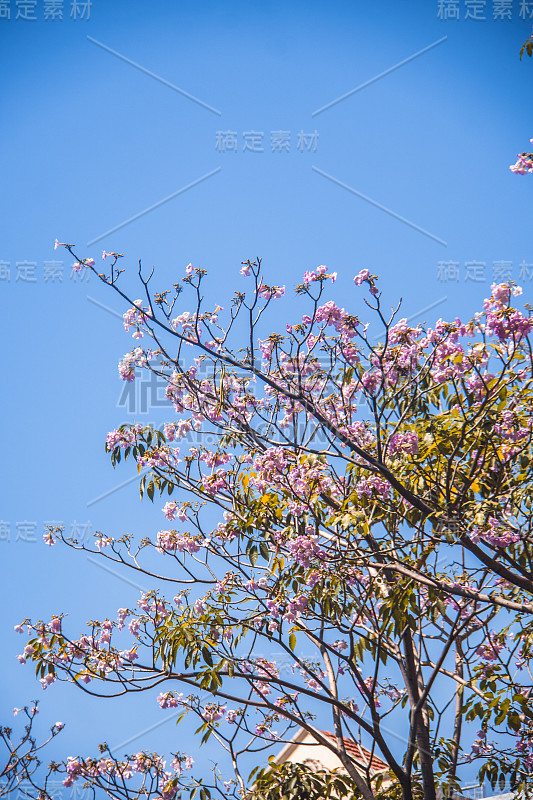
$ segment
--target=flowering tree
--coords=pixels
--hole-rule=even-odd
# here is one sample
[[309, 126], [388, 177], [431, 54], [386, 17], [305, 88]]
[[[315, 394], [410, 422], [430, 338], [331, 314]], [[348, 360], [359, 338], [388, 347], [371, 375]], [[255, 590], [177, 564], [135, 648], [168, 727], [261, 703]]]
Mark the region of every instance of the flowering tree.
[[0, 739], [7, 753], [7, 759], [4, 766], [0, 768], [0, 798], [7, 797], [15, 790], [22, 796], [36, 800], [51, 800], [48, 791], [48, 783], [50, 776], [56, 769], [52, 764], [44, 778], [39, 772], [41, 753], [51, 740], [60, 733], [64, 726], [63, 722], [57, 722], [51, 726], [48, 737], [38, 744], [33, 731], [33, 727], [38, 708], [38, 700], [29, 707], [19, 708], [14, 708], [14, 716], [22, 714], [25, 719], [24, 731], [17, 737], [13, 737], [13, 729], [9, 727], [0, 727]]
[[[265, 283], [260, 260], [243, 262], [241, 274], [249, 289], [235, 292], [228, 310], [204, 307], [205, 270], [188, 265], [182, 283], [155, 294], [139, 266], [143, 298], [133, 301], [121, 284], [118, 253], [104, 253], [106, 272], [98, 274], [93, 259], [80, 259], [68, 243], [77, 270], [90, 269], [128, 304], [123, 323], [137, 343], [118, 365], [122, 380], [131, 381], [144, 369], [163, 379], [175, 414], [161, 430], [129, 424], [108, 433], [107, 446], [113, 465], [133, 458], [140, 474], [140, 497], [164, 498], [165, 528], [139, 541], [97, 533], [93, 548], [78, 542], [59, 528], [48, 528], [44, 541], [93, 552], [123, 568], [139, 571], [172, 588], [168, 596], [155, 589], [142, 595], [136, 608], [120, 608], [117, 617], [96, 621], [80, 635], [66, 629], [61, 612], [48, 621], [25, 620], [15, 627], [31, 637], [18, 659], [34, 661], [44, 689], [58, 679], [73, 682], [81, 691], [108, 696], [151, 690], [162, 709], [176, 708], [198, 718], [201, 743], [216, 739], [232, 769], [230, 777], [215, 766], [211, 780], [192, 777], [192, 753], [174, 753], [170, 768], [154, 753], [112, 754], [104, 744], [100, 758], [70, 758], [63, 765], [66, 787], [81, 778], [118, 798], [131, 780], [135, 791], [159, 797], [288, 797], [300, 780], [311, 798], [317, 779], [330, 788], [332, 777], [290, 767], [263, 770], [250, 785], [240, 767], [244, 753], [258, 755], [302, 727], [343, 763], [345, 790], [369, 800], [384, 790], [405, 800], [459, 787], [460, 767], [477, 761], [481, 777], [526, 789], [533, 769], [533, 714], [530, 703], [533, 592], [532, 487], [529, 482], [532, 457], [533, 397], [531, 310], [512, 307], [521, 290], [512, 283], [492, 286], [492, 295], [472, 320], [410, 326], [396, 308], [386, 314], [375, 276], [364, 270], [355, 277], [356, 292], [367, 290], [366, 309], [380, 324], [379, 343], [357, 316], [325, 298], [336, 276], [322, 267], [306, 272], [295, 293], [305, 313], [279, 333], [270, 333], [267, 315], [286, 288]], [[360, 741], [371, 753], [366, 764], [356, 762], [345, 746], [348, 738]], [[374, 752], [389, 765], [390, 775], [376, 777], [370, 767]], [[313, 722], [328, 717], [335, 736], [326, 736]], [[181, 309], [184, 289], [192, 295], [192, 310]], [[160, 554], [161, 570], [153, 569], [150, 551]], [[404, 731], [403, 743], [389, 731]]]
[[[533, 153], [524, 152], [517, 154], [517, 160], [514, 165], [510, 165], [509, 169], [516, 174], [525, 174], [533, 172]], [[533, 143], [533, 138], [529, 141]], [[533, 47], [533, 40], [532, 45]]]

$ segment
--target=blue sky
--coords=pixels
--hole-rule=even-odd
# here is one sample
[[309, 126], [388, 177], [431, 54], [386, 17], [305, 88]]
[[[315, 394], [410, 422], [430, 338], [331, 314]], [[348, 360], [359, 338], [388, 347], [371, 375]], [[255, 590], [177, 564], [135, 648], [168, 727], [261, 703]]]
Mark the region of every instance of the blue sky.
[[[260, 255], [273, 281], [295, 287], [304, 271], [323, 263], [340, 274], [335, 294], [347, 308], [355, 299], [351, 277], [363, 267], [379, 274], [388, 305], [403, 296], [405, 315], [428, 320], [473, 314], [489, 290], [494, 271], [509, 270], [531, 301], [533, 261], [530, 232], [531, 180], [513, 176], [507, 168], [533, 135], [531, 93], [533, 61], [519, 61], [518, 50], [531, 31], [533, 3], [507, 2], [512, 18], [495, 18], [496, 2], [476, 3], [482, 19], [471, 19], [474, 2], [457, 0], [459, 19], [441, 19], [454, 3], [422, 2], [162, 2], [95, 0], [74, 20], [70, 0], [63, 3], [63, 19], [45, 19], [46, 0], [0, 3], [2, 231], [0, 242], [0, 290], [4, 299], [3, 482], [1, 564], [5, 601], [0, 613], [3, 641], [1, 670], [8, 689], [0, 704], [5, 720], [14, 706], [40, 696], [43, 718], [68, 722], [69, 751], [90, 752], [103, 737], [116, 744], [162, 719], [152, 696], [108, 706], [86, 700], [67, 686], [43, 692], [14, 658], [23, 641], [11, 629], [24, 616], [43, 617], [68, 609], [74, 626], [136, 601], [137, 590], [82, 557], [41, 544], [45, 520], [118, 534], [127, 530], [140, 535], [161, 527], [160, 506], [139, 505], [136, 483], [116, 488], [133, 474], [125, 467], [114, 473], [103, 448], [106, 432], [124, 421], [159, 421], [161, 410], [125, 406], [115, 363], [132, 345], [119, 320], [124, 309], [104, 286], [71, 279], [71, 259], [53, 248], [54, 238], [76, 243], [81, 254], [99, 259], [103, 248], [125, 253], [125, 267], [155, 266], [161, 288], [182, 277], [187, 262], [208, 268], [213, 296], [222, 306], [239, 280], [240, 261]], [[141, 735], [132, 747], [165, 747], [172, 722]], [[292, 306], [280, 304], [280, 328]], [[259, 152], [249, 149], [253, 130]]]

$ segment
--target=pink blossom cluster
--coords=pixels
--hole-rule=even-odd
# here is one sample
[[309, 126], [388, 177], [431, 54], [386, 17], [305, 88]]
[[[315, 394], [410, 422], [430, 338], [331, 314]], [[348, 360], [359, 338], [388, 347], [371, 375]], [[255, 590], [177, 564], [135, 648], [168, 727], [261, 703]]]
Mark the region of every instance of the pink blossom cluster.
[[137, 455], [137, 463], [142, 467], [156, 468], [159, 467], [166, 469], [171, 469], [180, 462], [179, 456], [180, 448], [173, 448], [166, 446], [148, 448], [142, 455]]
[[134, 305], [123, 315], [124, 330], [129, 331], [133, 326], [135, 329], [133, 335], [132, 333], [133, 338], [138, 339], [143, 338], [144, 334], [141, 328], [146, 321], [147, 318], [152, 316], [151, 312], [149, 308], [143, 308], [142, 303], [141, 299], [134, 301]]
[[391, 436], [388, 443], [388, 450], [391, 455], [397, 454], [414, 455], [418, 453], [419, 442], [418, 439], [418, 434], [414, 432], [399, 432]]
[[487, 526], [483, 528], [476, 526], [471, 533], [471, 537], [474, 542], [483, 541], [495, 547], [507, 547], [520, 541], [520, 536], [519, 532], [501, 524], [495, 517], [489, 518]]
[[[314, 316], [314, 321], [319, 324], [324, 323], [328, 326], [332, 326], [341, 337], [340, 341], [344, 344], [349, 344], [351, 340], [357, 335], [357, 328], [360, 324], [359, 319], [355, 316], [348, 314], [343, 308], [339, 308], [332, 300], [317, 309]], [[307, 320], [312, 321], [310, 317], [304, 317], [303, 321], [307, 322]]]
[[193, 426], [191, 420], [180, 420], [177, 422], [164, 424], [164, 433], [165, 437], [169, 442], [183, 438], [191, 431], [193, 430]]
[[201, 453], [200, 460], [204, 462], [208, 467], [212, 468], [229, 463], [233, 459], [233, 455], [231, 453], [215, 452], [209, 451], [207, 450]]
[[[63, 638], [61, 630], [61, 616], [53, 616], [50, 622], [33, 625], [27, 619], [28, 633], [34, 633], [35, 638], [31, 640], [17, 658], [22, 665], [28, 658], [48, 666], [48, 671], [41, 681], [43, 690], [56, 681], [56, 668], [78, 671], [78, 680], [88, 684], [93, 678], [105, 676], [112, 672], [117, 673], [124, 665], [138, 659], [137, 646], [120, 650], [113, 648], [111, 642], [113, 629], [124, 630], [127, 617], [132, 617], [128, 627], [131, 634], [139, 640], [141, 627], [148, 623], [156, 628], [170, 613], [169, 604], [156, 596], [155, 591], [142, 594], [138, 604], [148, 617], [134, 617], [133, 612], [126, 608], [119, 608], [116, 622], [106, 619], [101, 622], [92, 621], [92, 634], [82, 636], [77, 640], [71, 642]], [[179, 596], [174, 599], [177, 606], [182, 601]], [[22, 632], [23, 623], [15, 628]]]
[[239, 535], [238, 531], [231, 528], [228, 521], [224, 523], [218, 523], [216, 528], [214, 529], [213, 534], [220, 542], [229, 542], [238, 537]]
[[182, 522], [186, 522], [187, 518], [186, 510], [185, 506], [179, 504], [175, 501], [168, 501], [165, 505], [163, 509], [163, 513], [166, 518], [170, 521], [177, 519]]
[[[304, 501], [310, 501], [313, 496], [325, 493], [339, 500], [343, 495], [342, 487], [333, 479], [328, 465], [320, 461], [315, 462], [300, 460], [299, 464], [292, 466], [288, 474], [288, 478], [293, 494]], [[293, 502], [289, 504], [290, 512], [296, 515], [305, 511], [305, 504]]]
[[176, 708], [183, 704], [182, 697], [183, 697], [182, 693], [176, 696], [175, 692], [171, 691], [167, 691], [158, 695], [157, 701], [161, 709]]
[[265, 697], [271, 694], [271, 684], [272, 678], [279, 677], [279, 670], [275, 662], [259, 656], [253, 663], [249, 661], [242, 662], [241, 669], [244, 673], [248, 673], [253, 679], [253, 686], [256, 692], [262, 696]]
[[131, 382], [135, 380], [135, 369], [146, 367], [148, 364], [148, 360], [142, 348], [138, 347], [124, 355], [118, 365], [119, 375], [123, 381]]
[[277, 299], [281, 297], [285, 294], [285, 286], [269, 286], [265, 284], [261, 283], [258, 287], [257, 292], [258, 296], [264, 299]]
[[137, 441], [137, 436], [143, 431], [143, 426], [139, 424], [120, 430], [115, 429], [107, 434], [106, 441], [109, 450], [111, 451], [118, 446], [123, 449], [135, 445]]
[[192, 314], [186, 311], [174, 318], [171, 323], [174, 328], [177, 329], [181, 327], [184, 334], [192, 332], [195, 327], [197, 323], [197, 318], [196, 314]]
[[[81, 272], [84, 267], [94, 267], [95, 263], [94, 259], [90, 258], [77, 262], [72, 265], [72, 270], [77, 273]], [[56, 238], [56, 244], [54, 249], [57, 249], [57, 246], [60, 244]]]
[[500, 654], [505, 647], [505, 641], [502, 637], [495, 635], [489, 635], [483, 643], [476, 648], [476, 653], [480, 658], [483, 661], [487, 663], [492, 663], [499, 660]]
[[321, 265], [315, 269], [317, 270], [309, 270], [305, 271], [303, 276], [302, 283], [306, 286], [313, 282], [325, 279], [330, 279], [333, 284], [337, 277], [337, 273], [335, 272], [327, 274], [327, 266]]
[[377, 296], [379, 292], [375, 284], [376, 276], [371, 274], [367, 269], [363, 269], [354, 277], [354, 281], [355, 285], [359, 286], [366, 281], [369, 285], [369, 291], [373, 296]]
[[[186, 422], [194, 428], [200, 427], [202, 423], [209, 420], [219, 422], [223, 419], [223, 411], [229, 417], [236, 420], [249, 421], [254, 410], [260, 407], [262, 402], [246, 391], [252, 379], [237, 379], [236, 375], [230, 373], [220, 376], [220, 382], [205, 379], [200, 382], [197, 377], [198, 367], [193, 365], [184, 373], [174, 373], [167, 381], [166, 396], [174, 405], [175, 410], [179, 413], [189, 412], [192, 418]], [[169, 434], [174, 434], [176, 438], [191, 429], [174, 422], [175, 428], [169, 428]], [[221, 392], [224, 397], [224, 404], [220, 402]], [[201, 359], [196, 359], [197, 364], [201, 364]], [[194, 391], [191, 390], [191, 384], [194, 384]]]
[[516, 747], [522, 763], [527, 770], [533, 770], [533, 740], [531, 734], [526, 731], [523, 731], [518, 742], [517, 741]]
[[372, 396], [376, 396], [385, 384], [384, 377], [378, 370], [370, 372], [365, 372], [361, 377], [361, 383], [366, 391]]
[[[525, 152], [517, 154], [517, 161], [512, 166], [511, 164], [509, 168], [513, 173], [522, 175], [533, 172], [533, 153], [528, 153]], [[533, 138], [529, 141], [533, 143]]]
[[201, 481], [202, 487], [207, 494], [211, 496], [214, 496], [228, 487], [227, 476], [224, 470], [218, 469], [210, 475], [203, 475]]
[[290, 451], [280, 447], [275, 447], [267, 449], [264, 453], [257, 456], [254, 461], [253, 466], [256, 475], [252, 477], [252, 483], [260, 492], [264, 492], [269, 485], [282, 487], [286, 487], [287, 483], [287, 474], [293, 459], [293, 455]]
[[521, 426], [518, 416], [515, 412], [508, 409], [499, 414], [501, 422], [494, 424], [494, 432], [511, 442], [517, 442], [531, 435], [531, 429], [533, 426], [533, 418], [528, 418], [526, 426]]
[[293, 622], [305, 612], [308, 606], [308, 598], [304, 595], [298, 595], [292, 600], [288, 601], [287, 605], [287, 609], [283, 617], [284, 621], [291, 623]]
[[492, 748], [487, 742], [487, 733], [483, 730], [479, 730], [471, 748], [471, 756], [483, 755], [491, 752]]
[[477, 401], [482, 401], [492, 393], [488, 386], [495, 377], [493, 374], [487, 372], [482, 375], [474, 374], [470, 375], [466, 383], [469, 390], [474, 396]]
[[137, 605], [147, 614], [151, 614], [153, 619], [163, 619], [170, 614], [169, 604], [164, 600], [158, 597], [154, 591], [150, 591], [142, 594], [140, 600], [137, 601]]
[[255, 736], [272, 740], [275, 740], [279, 738], [277, 731], [272, 731], [267, 723], [257, 723], [254, 732]]
[[349, 424], [342, 431], [356, 444], [360, 447], [366, 449], [370, 449], [375, 446], [375, 433], [369, 429], [368, 424], [362, 421], [356, 421]]
[[57, 680], [57, 679], [56, 675], [52, 673], [49, 673], [39, 680], [43, 689], [44, 690], [53, 683]]
[[408, 325], [407, 318], [403, 318], [388, 330], [388, 343], [391, 347], [398, 344], [403, 346], [404, 350], [408, 352], [411, 347], [415, 345], [417, 340], [424, 334], [420, 325], [414, 328]]
[[366, 689], [370, 694], [372, 698], [373, 704], [377, 709], [382, 705], [379, 699], [378, 685], [373, 677], [367, 677], [363, 682]]
[[162, 530], [157, 533], [157, 548], [159, 552], [181, 552], [196, 553], [201, 549], [201, 545], [189, 534], [181, 534], [174, 530]]
[[387, 499], [390, 497], [391, 488], [389, 483], [385, 480], [377, 476], [362, 477], [356, 484], [355, 489], [359, 497], [366, 496], [370, 497], [374, 492], [382, 498]]
[[[273, 620], [278, 620], [283, 614], [283, 620], [289, 623], [293, 622], [304, 613], [308, 606], [308, 598], [304, 595], [298, 595], [293, 600], [289, 600], [286, 604], [281, 600], [266, 599], [266, 603], [269, 613], [269, 617]], [[276, 630], [279, 624], [271, 625], [273, 626], [268, 628], [271, 630]]]
[[298, 536], [293, 539], [288, 540], [287, 545], [288, 550], [295, 562], [306, 568], [312, 566], [316, 560], [325, 560], [326, 556], [325, 552], [320, 546], [318, 536], [307, 534]]
[[140, 752], [134, 754], [124, 761], [118, 762], [111, 758], [85, 759], [78, 757], [68, 757], [66, 765], [66, 772], [67, 776], [63, 783], [65, 787], [69, 788], [80, 778], [89, 781], [96, 781], [101, 778], [107, 781], [111, 778], [120, 776], [119, 779], [121, 783], [132, 778], [134, 774], [153, 774], [158, 780], [160, 795], [163, 800], [172, 800], [179, 788], [178, 779], [182, 772], [191, 769], [194, 762], [192, 757], [180, 754], [175, 754], [171, 764], [173, 772], [165, 770], [165, 763], [158, 755]]
[[491, 288], [492, 296], [483, 302], [486, 316], [486, 326], [488, 331], [495, 334], [501, 341], [513, 340], [518, 341], [526, 335], [530, 333], [533, 327], [533, 321], [530, 316], [526, 317], [519, 311], [509, 306], [511, 291], [513, 295], [520, 294], [522, 290], [516, 286], [512, 291], [510, 283], [493, 284]]
[[319, 693], [322, 689], [321, 684], [314, 678], [307, 675], [304, 678], [306, 687], [317, 693]]
[[226, 712], [226, 706], [215, 703], [209, 703], [205, 705], [202, 711], [202, 715], [203, 719], [207, 722], [216, 722], [222, 719]]

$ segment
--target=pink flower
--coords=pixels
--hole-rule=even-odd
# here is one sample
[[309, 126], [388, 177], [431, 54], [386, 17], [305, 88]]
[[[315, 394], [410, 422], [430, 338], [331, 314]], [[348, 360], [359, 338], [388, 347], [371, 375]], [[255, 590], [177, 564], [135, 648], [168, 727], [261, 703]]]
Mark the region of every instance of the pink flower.
[[186, 275], [188, 276], [192, 274], [194, 269], [192, 263], [189, 263], [186, 268], [185, 271]]
[[306, 580], [306, 585], [310, 587], [311, 588], [313, 588], [320, 579], [320, 575], [317, 571], [312, 571], [308, 576]]
[[205, 706], [202, 716], [206, 722], [215, 722], [221, 719], [225, 715], [226, 706], [222, 706], [214, 703], [210, 703]]
[[170, 691], [165, 693], [161, 693], [156, 700], [162, 709], [178, 707], [180, 703], [182, 695], [181, 694], [176, 698], [173, 693]]
[[91, 258], [87, 258], [89, 259], [85, 259], [85, 263], [87, 266], [91, 267], [95, 265], [95, 260]]
[[44, 691], [45, 690], [47, 689], [49, 685], [53, 684], [56, 680], [56, 676], [49, 672], [46, 676], [40, 679], [40, 682]]
[[363, 269], [354, 277], [354, 281], [355, 285], [360, 285], [370, 277], [370, 273], [367, 269]]
[[43, 538], [44, 542], [50, 546], [52, 546], [56, 543], [52, 535], [51, 531], [47, 531], [43, 536]]
[[278, 298], [282, 297], [285, 293], [285, 286], [273, 286], [271, 287], [261, 283], [257, 290], [257, 295], [265, 299]]
[[240, 274], [247, 277], [250, 275], [250, 265], [248, 264], [244, 264], [246, 265], [243, 265], [240, 271]]

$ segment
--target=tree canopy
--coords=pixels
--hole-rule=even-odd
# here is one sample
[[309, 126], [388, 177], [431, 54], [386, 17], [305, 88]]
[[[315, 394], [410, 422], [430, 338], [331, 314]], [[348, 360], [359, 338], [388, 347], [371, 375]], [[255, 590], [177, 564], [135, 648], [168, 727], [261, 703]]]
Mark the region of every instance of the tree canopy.
[[[104, 273], [65, 243], [79, 270], [91, 270], [127, 304], [123, 325], [136, 342], [118, 365], [123, 381], [132, 381], [145, 369], [164, 381], [172, 417], [160, 430], [137, 423], [109, 432], [106, 447], [114, 467], [129, 459], [139, 471], [140, 497], [163, 504], [165, 528], [138, 541], [126, 534], [117, 539], [99, 531], [92, 546], [76, 541], [59, 528], [49, 528], [44, 541], [93, 552], [117, 566], [149, 575], [160, 588], [144, 593], [135, 608], [125, 608], [79, 633], [69, 630], [60, 611], [49, 620], [24, 620], [16, 628], [30, 637], [18, 660], [33, 662], [44, 688], [58, 680], [70, 681], [82, 691], [108, 696], [151, 690], [162, 709], [176, 708], [199, 719], [198, 739], [220, 744], [221, 762], [210, 778], [193, 776], [192, 751], [174, 753], [169, 768], [157, 753], [113, 754], [104, 746], [100, 758], [72, 757], [55, 769], [65, 772], [66, 787], [81, 778], [119, 798], [126, 790], [168, 800], [184, 797], [290, 797], [295, 786], [305, 785], [310, 799], [317, 788], [372, 800], [382, 792], [405, 800], [459, 789], [462, 767], [476, 762], [480, 778], [527, 791], [533, 767], [533, 717], [530, 674], [533, 638], [533, 487], [531, 483], [533, 409], [532, 308], [516, 308], [521, 290], [511, 282], [492, 286], [491, 295], [472, 319], [412, 325], [400, 315], [400, 304], [388, 312], [376, 276], [363, 269], [354, 279], [354, 298], [346, 298], [347, 311], [330, 298], [336, 275], [322, 266], [304, 273], [292, 308], [304, 311], [273, 333], [270, 317], [286, 287], [267, 284], [260, 258], [241, 264], [242, 285], [226, 308], [206, 306], [203, 295], [207, 272], [190, 264], [171, 290], [153, 291], [154, 275], [138, 270], [142, 299], [122, 288], [121, 254], [104, 252]], [[301, 727], [339, 759], [344, 773], [322, 774], [294, 766], [270, 766], [248, 778], [239, 764], [251, 753], [264, 764], [268, 749], [287, 741]], [[362, 742], [370, 754], [368, 765], [357, 764], [345, 745], [348, 739]], [[390, 773], [376, 777], [369, 762], [375, 753], [387, 763]], [[314, 723], [327, 717], [335, 736], [326, 738]], [[152, 553], [158, 553], [160, 568], [154, 570]], [[390, 731], [403, 730], [404, 742]]]

